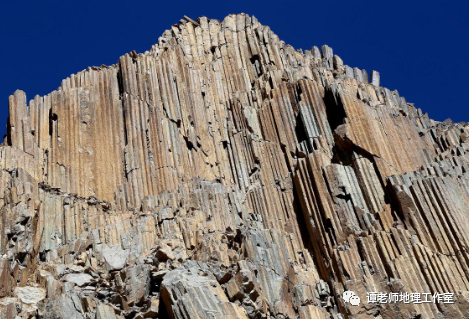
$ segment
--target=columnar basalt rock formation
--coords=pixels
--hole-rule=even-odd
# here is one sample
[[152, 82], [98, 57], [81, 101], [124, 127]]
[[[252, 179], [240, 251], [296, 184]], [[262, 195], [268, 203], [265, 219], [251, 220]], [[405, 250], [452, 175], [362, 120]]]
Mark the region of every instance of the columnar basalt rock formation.
[[[9, 99], [8, 133], [0, 152], [1, 235], [0, 240], [0, 318], [257, 318], [469, 318], [469, 164], [468, 147], [469, 125], [434, 121], [398, 94], [380, 86], [380, 74], [349, 67], [327, 45], [304, 52], [285, 44], [267, 27], [245, 14], [227, 16], [222, 22], [202, 17], [196, 21], [187, 17], [166, 31], [149, 52], [126, 54], [114, 65], [89, 68], [64, 80], [58, 90], [27, 102], [25, 92], [17, 91]], [[454, 293], [455, 303], [367, 303], [367, 292], [400, 293]], [[363, 300], [358, 307], [344, 301], [343, 291], [352, 290]]]

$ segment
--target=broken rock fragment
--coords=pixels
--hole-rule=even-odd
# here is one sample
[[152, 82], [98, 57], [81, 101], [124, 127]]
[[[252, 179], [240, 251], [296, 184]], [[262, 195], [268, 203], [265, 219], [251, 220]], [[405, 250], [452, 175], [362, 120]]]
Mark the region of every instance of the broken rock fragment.
[[129, 253], [126, 249], [121, 249], [119, 245], [115, 245], [109, 248], [106, 244], [102, 249], [102, 255], [106, 263], [106, 267], [109, 271], [122, 269], [125, 266]]
[[166, 274], [162, 283], [162, 296], [166, 309], [172, 318], [206, 318], [213, 316], [216, 318], [248, 318], [245, 310], [241, 307], [229, 301], [224, 291], [211, 273], [202, 268], [204, 265], [196, 262], [188, 261], [178, 268]]

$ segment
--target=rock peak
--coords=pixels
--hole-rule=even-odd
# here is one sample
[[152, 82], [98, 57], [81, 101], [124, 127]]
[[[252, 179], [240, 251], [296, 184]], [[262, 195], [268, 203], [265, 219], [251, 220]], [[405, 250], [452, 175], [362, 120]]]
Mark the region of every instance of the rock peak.
[[[88, 68], [63, 80], [58, 90], [27, 102], [25, 93], [17, 90], [10, 98], [7, 143], [0, 147], [1, 242], [0, 318], [58, 318], [69, 316], [76, 318], [291, 318], [468, 317], [469, 287], [467, 227], [469, 215], [467, 123], [436, 122], [395, 92], [381, 86], [379, 73], [348, 66], [326, 45], [302, 52], [286, 44], [256, 18], [242, 13], [228, 16], [222, 21], [184, 16], [180, 23], [165, 31], [148, 52], [122, 55], [115, 65]], [[451, 293], [455, 303], [368, 302], [371, 294]]]

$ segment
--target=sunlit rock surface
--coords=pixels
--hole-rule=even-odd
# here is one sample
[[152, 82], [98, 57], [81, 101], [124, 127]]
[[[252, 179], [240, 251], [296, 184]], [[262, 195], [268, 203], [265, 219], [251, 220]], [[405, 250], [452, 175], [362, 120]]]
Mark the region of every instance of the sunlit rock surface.
[[[282, 41], [268, 28], [252, 17], [242, 14], [227, 16], [223, 22], [202, 17], [196, 21], [187, 17], [163, 33], [155, 46], [143, 54], [131, 53], [121, 57], [116, 65], [89, 68], [64, 80], [58, 90], [27, 102], [25, 92], [17, 91], [9, 100], [8, 134], [0, 151], [1, 236], [0, 241], [0, 318], [218, 318], [467, 318], [469, 314], [469, 232], [468, 125], [433, 121], [396, 92], [380, 87], [380, 74], [346, 66], [329, 46], [299, 52]], [[398, 293], [454, 293], [455, 303], [367, 303], [367, 292]], [[345, 290], [351, 290], [362, 300], [358, 307], [344, 301], [342, 295]]]

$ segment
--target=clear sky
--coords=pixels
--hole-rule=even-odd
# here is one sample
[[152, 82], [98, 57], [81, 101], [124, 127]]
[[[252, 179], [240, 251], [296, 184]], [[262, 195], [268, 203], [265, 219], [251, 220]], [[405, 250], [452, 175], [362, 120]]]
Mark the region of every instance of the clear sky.
[[0, 136], [5, 135], [8, 112], [8, 96], [18, 89], [25, 90], [29, 101], [37, 94], [44, 95], [58, 88], [63, 79], [90, 66], [108, 65], [116, 63], [121, 55], [131, 51], [143, 52], [149, 49], [163, 32], [186, 15], [194, 19], [200, 16], [222, 19], [230, 13], [244, 12], [256, 16], [261, 23], [269, 26], [283, 40], [296, 48], [309, 49], [313, 46], [329, 45], [350, 66], [363, 68], [368, 71], [377, 70], [381, 73], [381, 84], [393, 90], [397, 89], [401, 95], [435, 119], [440, 120], [451, 118], [456, 121], [469, 121], [468, 89], [469, 9], [468, 1], [400, 1], [338, 1], [253, 1], [167, 1], [102, 1], [96, 0], [66, 1], [11, 0], [2, 2], [0, 13], [0, 58], [2, 62], [0, 84]]

